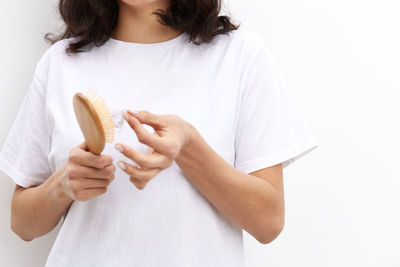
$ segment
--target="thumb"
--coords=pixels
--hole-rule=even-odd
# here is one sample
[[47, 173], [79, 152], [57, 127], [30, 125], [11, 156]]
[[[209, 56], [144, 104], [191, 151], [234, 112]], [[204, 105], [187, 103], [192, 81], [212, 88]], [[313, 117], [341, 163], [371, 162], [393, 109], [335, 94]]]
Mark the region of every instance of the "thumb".
[[86, 140], [79, 145], [77, 146], [80, 148], [86, 151], [90, 151], [89, 150]]
[[141, 123], [146, 124], [154, 128], [160, 128], [164, 126], [163, 121], [160, 115], [155, 114], [148, 111], [139, 111], [135, 113], [129, 110], [127, 110], [127, 113], [132, 116], [133, 116], [139, 120], [140, 122]]

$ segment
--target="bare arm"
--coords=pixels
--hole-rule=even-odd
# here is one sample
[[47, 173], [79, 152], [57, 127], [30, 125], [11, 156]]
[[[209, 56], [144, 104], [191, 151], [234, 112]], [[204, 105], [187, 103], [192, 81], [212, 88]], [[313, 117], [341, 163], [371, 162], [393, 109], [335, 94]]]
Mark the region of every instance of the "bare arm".
[[26, 241], [30, 241], [34, 238], [45, 234], [51, 231], [57, 224], [64, 213], [72, 203], [73, 199], [66, 194], [59, 183], [57, 176], [62, 175], [62, 170], [60, 169], [42, 184], [38, 186], [26, 188], [16, 185], [12, 200], [11, 219], [11, 229], [22, 239]]
[[[154, 114], [147, 111], [142, 111], [135, 113], [129, 111], [123, 115], [135, 132], [139, 141], [153, 149], [158, 153], [143, 155], [124, 144], [117, 144], [122, 147], [122, 153], [139, 164], [142, 168], [137, 168], [125, 162], [123, 170], [131, 176], [131, 181], [138, 189], [143, 189], [146, 185], [158, 172], [153, 170], [159, 168], [163, 169], [169, 166], [169, 160], [174, 160], [188, 179], [222, 214], [252, 235], [261, 243], [265, 244], [274, 240], [282, 230], [284, 225], [284, 202], [282, 164], [277, 164], [248, 174], [233, 167], [214, 151], [193, 125], [185, 121], [178, 116], [169, 114]], [[142, 123], [152, 126], [157, 134], [151, 134], [143, 127]]]
[[85, 201], [106, 192], [106, 188], [114, 178], [115, 167], [112, 163], [112, 158], [107, 155], [102, 155], [98, 156], [92, 153], [87, 151], [86, 143], [84, 143], [72, 149], [65, 165], [58, 170], [42, 184], [37, 186], [26, 188], [16, 185], [12, 200], [11, 215], [11, 229], [22, 239], [26, 241], [30, 241], [51, 231], [58, 223], [63, 215], [74, 200]]
[[280, 164], [259, 170], [250, 174], [245, 173], [236, 169], [219, 156], [205, 141], [196, 129], [192, 128], [192, 132], [193, 136], [189, 144], [182, 149], [180, 154], [175, 160], [181, 169], [187, 177], [212, 204], [231, 220], [236, 223], [252, 235], [261, 243], [265, 244], [274, 240], [282, 230], [284, 225], [284, 204], [282, 164]]

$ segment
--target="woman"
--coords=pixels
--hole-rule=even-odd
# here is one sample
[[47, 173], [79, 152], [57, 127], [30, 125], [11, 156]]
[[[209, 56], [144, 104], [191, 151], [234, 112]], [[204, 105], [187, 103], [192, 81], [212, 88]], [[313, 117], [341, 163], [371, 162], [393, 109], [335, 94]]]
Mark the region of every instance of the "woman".
[[[242, 228], [263, 244], [272, 242], [282, 230], [284, 223], [284, 202], [282, 169], [316, 147], [317, 143], [287, 90], [280, 74], [261, 39], [233, 24], [227, 16], [219, 16], [220, 0], [144, 0], [94, 1], [60, 0], [60, 11], [67, 29], [44, 54], [39, 61], [25, 98], [0, 154], [0, 168], [17, 183], [12, 202], [11, 229], [24, 240], [28, 241], [48, 233], [64, 218], [59, 232], [45, 266], [243, 266]], [[95, 155], [88, 151], [73, 111], [72, 96], [79, 91], [84, 92], [91, 87], [105, 99], [118, 122], [119, 109], [140, 110], [122, 113], [126, 123], [116, 129], [114, 146], [107, 145], [102, 155]]]

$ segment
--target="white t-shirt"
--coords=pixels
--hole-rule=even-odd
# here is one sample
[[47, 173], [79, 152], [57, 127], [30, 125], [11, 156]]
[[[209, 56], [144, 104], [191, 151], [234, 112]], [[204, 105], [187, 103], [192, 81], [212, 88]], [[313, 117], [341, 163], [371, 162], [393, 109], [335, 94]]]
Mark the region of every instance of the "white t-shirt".
[[[263, 41], [253, 33], [240, 29], [225, 35], [218, 35], [211, 43], [198, 46], [188, 42], [188, 37], [186, 33], [165, 42], [150, 44], [131, 43], [110, 39], [103, 45], [70, 57], [64, 51], [71, 38], [57, 42], [46, 51], [39, 61], [29, 88], [0, 153], [0, 168], [19, 185], [28, 187], [40, 184], [65, 163], [70, 150], [84, 140], [73, 111], [72, 98], [76, 92], [86, 93], [88, 88], [95, 89], [106, 101], [117, 119], [123, 109], [146, 110], [158, 114], [175, 114], [194, 125], [212, 148], [227, 162], [241, 171], [248, 173], [280, 163], [285, 167], [318, 146], [317, 142], [287, 89], [280, 73]], [[106, 193], [86, 202], [74, 201], [64, 221], [46, 262], [46, 267], [103, 266], [177, 267], [182, 266], [201, 267], [244, 266], [242, 230], [216, 209], [189, 181], [174, 162], [170, 167], [164, 170], [151, 180], [143, 191], [137, 189], [129, 180], [129, 176], [117, 168], [114, 181], [110, 185]], [[142, 152], [146, 152], [146, 146], [138, 142], [135, 133], [125, 122], [121, 127], [116, 129], [114, 143], [106, 145], [104, 153], [112, 156], [115, 164], [120, 158], [132, 162], [112, 147], [117, 142], [125, 143]]]

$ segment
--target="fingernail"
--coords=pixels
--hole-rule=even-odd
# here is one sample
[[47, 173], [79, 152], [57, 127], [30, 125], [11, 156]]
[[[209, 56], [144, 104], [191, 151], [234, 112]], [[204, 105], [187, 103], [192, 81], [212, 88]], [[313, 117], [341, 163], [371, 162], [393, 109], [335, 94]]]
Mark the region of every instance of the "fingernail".
[[123, 118], [127, 121], [129, 120], [129, 116], [125, 111], [123, 114]]
[[128, 109], [127, 112], [133, 114], [138, 115], [138, 111], [133, 109], [132, 111], [132, 109]]
[[125, 164], [122, 162], [118, 162], [117, 164], [120, 169], [125, 170], [126, 168]]
[[123, 151], [123, 147], [121, 145], [117, 144], [116, 143], [115, 148], [122, 153]]

